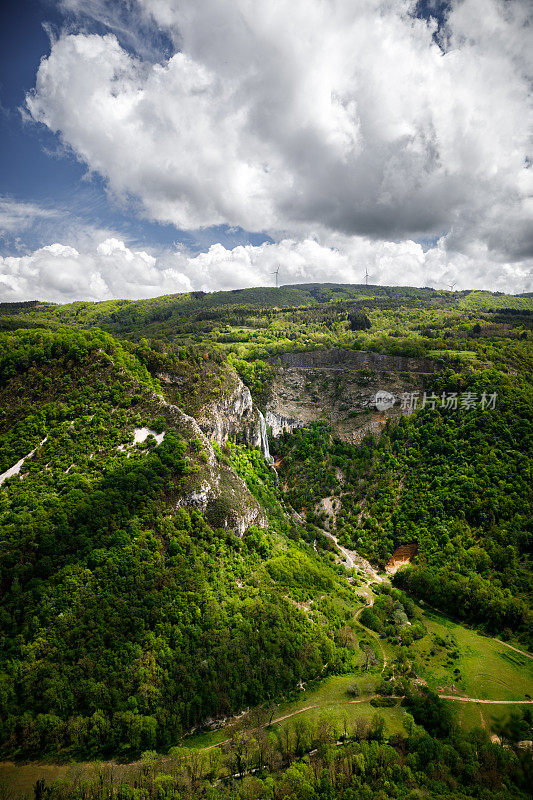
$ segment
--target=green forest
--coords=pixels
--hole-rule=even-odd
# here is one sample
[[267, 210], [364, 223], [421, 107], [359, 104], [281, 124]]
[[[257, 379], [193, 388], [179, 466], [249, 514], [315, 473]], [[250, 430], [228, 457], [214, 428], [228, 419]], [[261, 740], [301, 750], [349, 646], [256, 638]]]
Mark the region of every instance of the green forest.
[[[93, 765], [53, 780], [34, 780], [28, 796], [41, 800], [277, 798], [526, 798], [533, 783], [530, 754], [520, 743], [532, 739], [532, 610], [533, 298], [486, 292], [451, 292], [401, 287], [310, 284], [207, 294], [196, 292], [138, 301], [1, 304], [0, 311], [0, 743], [3, 762]], [[403, 415], [342, 406], [343, 374], [306, 367], [305, 390], [310, 397], [301, 424], [261, 435], [260, 414], [268, 415], [291, 373], [279, 357], [312, 351], [371, 354], [392, 358], [395, 386], [416, 380], [417, 394], [430, 399]], [[320, 716], [306, 696], [341, 678], [349, 683]], [[351, 370], [361, 394], [393, 373], [370, 365]], [[467, 658], [495, 639], [492, 685]], [[322, 414], [325, 400], [336, 394], [345, 427], [352, 420], [357, 436], [340, 438], [336, 417]], [[439, 633], [427, 615], [432, 608], [475, 640]], [[447, 702], [449, 694], [509, 705], [481, 712], [464, 702]], [[408, 562], [396, 571], [389, 568], [399, 547], [411, 547]], [[0, 798], [6, 783], [0, 764]], [[503, 696], [497, 686], [509, 674]]]

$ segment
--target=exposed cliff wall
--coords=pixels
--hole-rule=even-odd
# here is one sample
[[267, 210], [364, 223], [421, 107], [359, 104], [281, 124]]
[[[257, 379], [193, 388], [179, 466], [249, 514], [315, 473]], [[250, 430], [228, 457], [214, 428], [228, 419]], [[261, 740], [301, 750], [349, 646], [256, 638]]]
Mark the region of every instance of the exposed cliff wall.
[[260, 421], [258, 413], [254, 407], [250, 391], [235, 373], [234, 383], [229, 392], [219, 399], [204, 406], [196, 416], [197, 422], [204, 433], [211, 441], [215, 441], [222, 446], [228, 437], [237, 438], [247, 445], [257, 447], [261, 446]]
[[[318, 420], [327, 420], [331, 424], [337, 437], [357, 444], [368, 431], [377, 435], [388, 419], [394, 419], [412, 411], [402, 401], [403, 393], [418, 393], [423, 396], [425, 376], [436, 371], [436, 366], [431, 360], [389, 356], [356, 351], [332, 350], [297, 353], [286, 353], [268, 360], [275, 374], [265, 410], [265, 418], [274, 436]], [[377, 392], [386, 392], [394, 396], [394, 403], [382, 410], [376, 406]]]
[[437, 371], [436, 363], [430, 359], [385, 355], [376, 353], [350, 350], [319, 350], [313, 351], [286, 353], [264, 360], [271, 366], [285, 368], [336, 368], [354, 370], [388, 371], [418, 373], [431, 373]]
[[[197, 399], [192, 405], [186, 394], [188, 386], [187, 381], [183, 376], [169, 373], [158, 373], [157, 377], [165, 387], [177, 387], [181, 393], [186, 409], [188, 404], [193, 406], [194, 410], [190, 411], [201, 430], [210, 440], [222, 446], [230, 436], [248, 446], [261, 447], [260, 419], [258, 411], [254, 408], [250, 391], [230, 365], [224, 364], [219, 366], [217, 375], [204, 373], [200, 375], [200, 392], [196, 386]], [[213, 389], [214, 377], [217, 382], [216, 393]]]
[[278, 412], [270, 409], [267, 409], [265, 417], [266, 423], [270, 428], [273, 436], [277, 437], [284, 432], [290, 432], [296, 428], [301, 427], [305, 424], [304, 420], [285, 416]]
[[185, 478], [180, 496], [176, 501], [176, 508], [184, 507], [197, 508], [205, 512], [207, 520], [215, 527], [231, 528], [241, 536], [250, 525], [266, 526], [268, 521], [263, 510], [242, 479], [230, 467], [219, 461], [210, 440], [202, 430], [198, 421], [185, 413], [177, 406], [170, 403], [161, 395], [157, 395], [156, 400], [169, 426], [176, 428], [187, 441], [200, 440], [204, 454], [196, 458], [193, 472]]

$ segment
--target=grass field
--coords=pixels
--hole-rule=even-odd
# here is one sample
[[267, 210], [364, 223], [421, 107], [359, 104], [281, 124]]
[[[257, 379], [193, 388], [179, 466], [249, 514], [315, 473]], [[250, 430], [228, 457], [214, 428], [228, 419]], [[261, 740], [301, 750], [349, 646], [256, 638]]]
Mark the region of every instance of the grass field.
[[515, 706], [497, 705], [491, 706], [466, 703], [450, 702], [449, 704], [452, 708], [457, 723], [466, 730], [470, 730], [476, 727], [480, 727], [492, 733], [497, 725], [508, 720], [512, 714], [531, 708], [531, 706]]
[[[109, 765], [84, 763], [62, 764], [31, 763], [23, 764], [16, 764], [12, 762], [0, 762], [0, 797], [16, 800], [34, 797], [34, 785], [40, 779], [44, 779], [47, 785], [59, 780], [75, 781], [80, 775], [87, 776], [94, 774], [100, 769], [105, 769]], [[121, 769], [126, 770], [127, 766]]]
[[428, 635], [411, 646], [411, 652], [418, 674], [426, 680], [431, 689], [439, 692], [451, 693], [455, 690], [460, 695], [492, 700], [524, 700], [533, 698], [533, 660], [492, 639], [480, 635], [436, 613], [424, 610], [423, 620], [428, 629]]
[[64, 781], [68, 783], [75, 783], [82, 779], [97, 780], [99, 775], [112, 775], [117, 782], [121, 779], [134, 781], [142, 767], [140, 761], [122, 764], [110, 761], [106, 762], [95, 761], [93, 762], [73, 762], [69, 764], [52, 764], [37, 762], [18, 764], [11, 762], [0, 762], [0, 799], [5, 800], [34, 800], [34, 787], [37, 780], [43, 778], [47, 786], [56, 781]]
[[[402, 720], [406, 711], [400, 707], [386, 708], [375, 708], [369, 702], [380, 679], [380, 672], [376, 670], [363, 675], [355, 674], [327, 677], [319, 686], [302, 691], [298, 699], [292, 702], [283, 703], [276, 707], [272, 720], [272, 728], [290, 726], [296, 719], [303, 719], [313, 722], [326, 715], [340, 731], [346, 723], [350, 727], [358, 719], [365, 716], [369, 721], [376, 712], [385, 718], [387, 736], [404, 730]], [[184, 741], [185, 747], [202, 748], [218, 744], [227, 739], [239, 728], [255, 727], [260, 719], [260, 724], [265, 725], [268, 720], [266, 716], [256, 716], [252, 712], [231, 723], [218, 731], [195, 734]], [[360, 696], [354, 699], [347, 692], [348, 687], [356, 683], [360, 691]]]

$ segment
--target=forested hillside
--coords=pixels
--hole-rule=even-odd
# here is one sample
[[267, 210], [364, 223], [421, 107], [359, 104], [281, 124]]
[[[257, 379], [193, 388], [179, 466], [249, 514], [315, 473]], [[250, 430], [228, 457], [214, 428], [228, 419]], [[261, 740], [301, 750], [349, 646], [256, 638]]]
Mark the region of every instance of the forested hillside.
[[[136, 779], [124, 778], [123, 798], [248, 797], [282, 798], [437, 797], [527, 797], [529, 772], [517, 741], [531, 739], [531, 664], [525, 648], [532, 647], [531, 579], [533, 411], [533, 299], [481, 292], [448, 292], [408, 287], [310, 285], [206, 294], [199, 292], [138, 301], [0, 306], [0, 745], [5, 758], [136, 758], [146, 752]], [[424, 605], [512, 645], [495, 654], [494, 675], [510, 664], [504, 697], [496, 677], [488, 690], [466, 658], [472, 649], [440, 634]], [[516, 719], [502, 715], [493, 723], [481, 716], [484, 733], [445, 699], [467, 691], [490, 702], [519, 702]], [[342, 678], [349, 688], [324, 708], [367, 709], [360, 724], [340, 715], [326, 726], [300, 697]], [[54, 790], [49, 798], [101, 798], [113, 791], [103, 777], [82, 789]], [[197, 763], [187, 737], [229, 727]], [[296, 364], [285, 354], [319, 350], [333, 354], [326, 365], [319, 358]], [[283, 728], [283, 702], [302, 717], [302, 728]], [[397, 396], [383, 409], [369, 395], [390, 388]], [[402, 545], [409, 554], [403, 569], [390, 568]], [[230, 727], [245, 708], [248, 728]], [[489, 741], [490, 731], [510, 747]], [[278, 706], [279, 726], [269, 728]]]
[[[263, 530], [250, 526], [242, 539], [234, 533], [224, 514], [236, 510], [247, 492], [229, 463], [245, 475], [249, 469], [276, 513], [273, 479], [251, 454], [236, 447], [220, 456], [160, 399], [157, 383], [138, 360], [107, 334], [64, 331], [20, 332], [2, 337], [2, 471], [29, 454], [19, 474], [6, 478], [0, 493], [2, 617], [0, 719], [2, 742], [8, 752], [28, 755], [65, 748], [94, 755], [169, 746], [181, 734], [208, 717], [224, 715], [288, 690], [321, 672], [326, 664], [340, 670], [354, 659], [354, 649], [335, 645], [336, 617], [312, 626], [286, 596], [293, 586], [306, 596], [325, 588], [335, 590], [341, 603], [356, 600], [347, 585], [337, 585], [336, 573], [292, 541], [298, 537], [287, 521]], [[179, 503], [200, 480], [231, 485], [204, 509]], [[288, 574], [275, 583], [270, 575], [295, 562], [302, 566], [301, 576]], [[151, 431], [145, 440], [134, 444], [134, 431]], [[222, 460], [206, 475], [211, 459]]]

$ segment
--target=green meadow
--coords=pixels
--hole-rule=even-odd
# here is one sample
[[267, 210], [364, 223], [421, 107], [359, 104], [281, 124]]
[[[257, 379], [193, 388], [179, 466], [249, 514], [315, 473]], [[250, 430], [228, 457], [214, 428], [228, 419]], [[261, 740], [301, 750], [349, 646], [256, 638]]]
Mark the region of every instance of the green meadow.
[[533, 659], [520, 653], [503, 643], [481, 635], [448, 619], [440, 614], [425, 610], [422, 618], [429, 632], [424, 638], [412, 644], [410, 650], [416, 671], [427, 683], [430, 688], [440, 693], [450, 694], [455, 691], [460, 695], [490, 700], [527, 700], [533, 698]]

